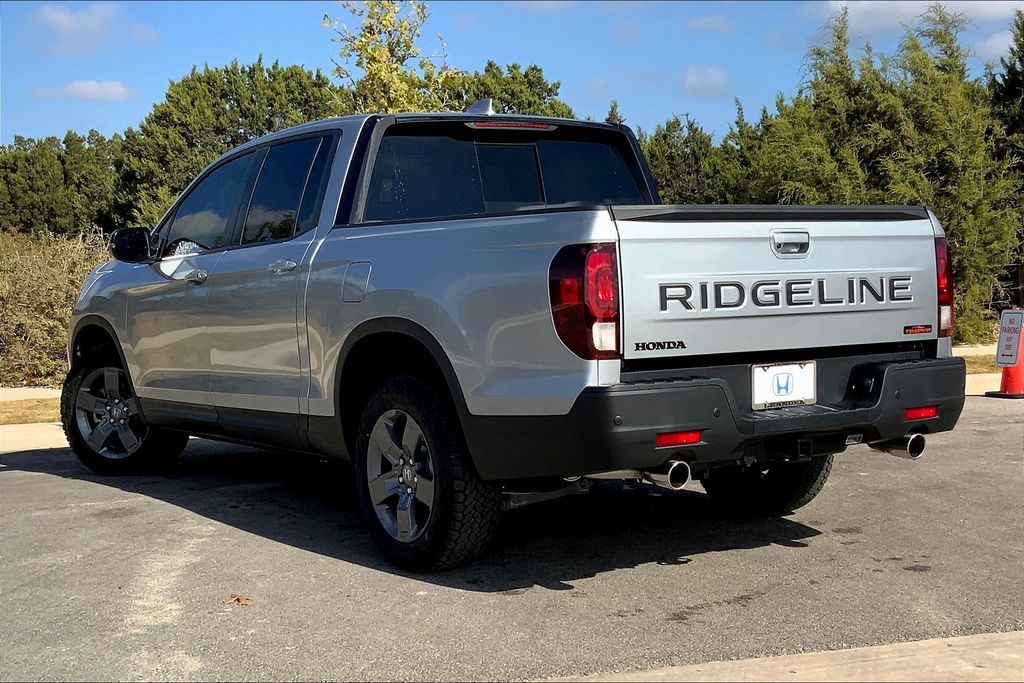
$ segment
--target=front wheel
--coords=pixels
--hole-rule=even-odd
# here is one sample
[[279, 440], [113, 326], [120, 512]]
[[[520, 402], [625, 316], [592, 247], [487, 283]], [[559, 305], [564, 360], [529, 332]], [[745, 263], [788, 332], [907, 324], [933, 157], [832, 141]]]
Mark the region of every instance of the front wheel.
[[772, 464], [766, 468], [758, 468], [715, 471], [712, 476], [701, 483], [703, 487], [713, 500], [727, 510], [755, 516], [775, 516], [784, 514], [805, 506], [818, 495], [826, 482], [833, 464], [833, 455], [827, 455], [800, 462]]
[[151, 427], [147, 425], [142, 415], [128, 375], [122, 368], [109, 362], [80, 367], [72, 371], [64, 383], [61, 399], [61, 418], [64, 431], [73, 452], [90, 469], [99, 474], [126, 474], [155, 469], [160, 469], [176, 462], [187, 443], [188, 436]]
[[456, 417], [449, 404], [434, 388], [417, 377], [406, 376], [389, 379], [371, 395], [363, 414], [358, 435], [355, 468], [360, 502], [369, 524], [372, 538], [385, 557], [395, 564], [416, 571], [431, 571], [454, 567], [471, 559], [483, 551], [492, 536], [501, 508], [501, 494], [498, 486], [481, 481], [472, 468]]

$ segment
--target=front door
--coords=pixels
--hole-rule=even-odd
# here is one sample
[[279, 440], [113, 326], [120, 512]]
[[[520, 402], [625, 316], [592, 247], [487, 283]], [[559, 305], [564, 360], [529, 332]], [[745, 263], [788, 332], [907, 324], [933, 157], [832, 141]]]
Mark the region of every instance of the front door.
[[210, 278], [224, 254], [225, 241], [233, 228], [255, 154], [248, 154], [228, 161], [213, 169], [190, 190], [161, 229], [159, 258], [154, 263], [137, 266], [133, 272], [136, 282], [128, 288], [126, 307], [126, 341], [131, 373], [148, 419], [159, 424], [161, 412], [179, 423], [200, 423], [200, 427], [216, 425], [216, 414], [209, 390], [210, 354], [206, 313]]

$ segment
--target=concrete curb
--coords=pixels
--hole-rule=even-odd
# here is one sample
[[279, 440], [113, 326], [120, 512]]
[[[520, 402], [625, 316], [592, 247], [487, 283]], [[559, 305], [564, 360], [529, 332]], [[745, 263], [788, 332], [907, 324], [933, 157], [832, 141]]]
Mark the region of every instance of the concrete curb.
[[0, 401], [11, 401], [54, 398], [59, 398], [62, 390], [48, 387], [0, 387]]
[[628, 673], [619, 673], [563, 680], [592, 681], [931, 681], [1024, 681], [1024, 631], [936, 639], [852, 649], [731, 661], [724, 661]]
[[957, 357], [980, 356], [988, 356], [994, 358], [996, 354], [996, 344], [990, 344], [986, 345], [965, 345], [953, 347], [953, 355]]
[[991, 373], [969, 374], [966, 377], [966, 395], [980, 396], [984, 395], [987, 391], [997, 391], [1000, 385], [1002, 373]]

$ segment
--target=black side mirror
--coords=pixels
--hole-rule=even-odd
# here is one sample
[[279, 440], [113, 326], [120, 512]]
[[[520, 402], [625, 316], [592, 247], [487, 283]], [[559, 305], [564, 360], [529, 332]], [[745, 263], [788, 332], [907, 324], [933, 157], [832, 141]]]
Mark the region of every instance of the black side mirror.
[[130, 263], [138, 263], [148, 260], [151, 254], [150, 243], [150, 230], [142, 227], [129, 227], [115, 230], [110, 236], [108, 245], [111, 255], [117, 260]]

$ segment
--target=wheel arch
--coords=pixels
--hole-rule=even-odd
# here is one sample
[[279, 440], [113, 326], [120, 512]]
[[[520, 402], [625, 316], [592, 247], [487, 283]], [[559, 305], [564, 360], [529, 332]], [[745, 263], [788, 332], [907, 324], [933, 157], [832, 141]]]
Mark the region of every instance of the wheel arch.
[[116, 352], [122, 367], [131, 379], [131, 373], [125, 357], [124, 352], [114, 328], [106, 319], [101, 316], [93, 314], [84, 316], [77, 321], [69, 341], [69, 367], [71, 371], [76, 370], [87, 357], [98, 350], [109, 348]]
[[[335, 418], [339, 421], [344, 441], [349, 454], [354, 454], [355, 440], [359, 419], [370, 391], [384, 378], [406, 373], [419, 375], [435, 384], [451, 401], [461, 428], [464, 417], [468, 412], [464, 394], [450, 359], [437, 339], [425, 327], [405, 318], [389, 317], [366, 321], [355, 328], [348, 336], [340, 351], [334, 380]], [[391, 361], [384, 370], [372, 362], [383, 357], [391, 357]]]

